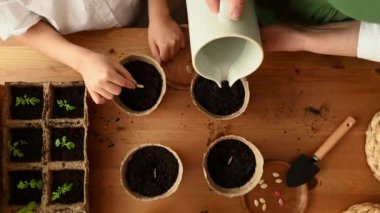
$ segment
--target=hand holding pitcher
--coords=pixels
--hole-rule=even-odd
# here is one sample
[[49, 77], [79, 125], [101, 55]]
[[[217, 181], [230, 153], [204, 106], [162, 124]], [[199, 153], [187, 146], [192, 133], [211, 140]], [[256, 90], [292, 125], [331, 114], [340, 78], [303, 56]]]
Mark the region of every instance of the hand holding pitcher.
[[[229, 13], [230, 19], [234, 20], [235, 21], [239, 20], [243, 12], [244, 2], [244, 0], [229, 0]], [[209, 8], [212, 12], [216, 13], [220, 12], [219, 11], [220, 0], [206, 0]]]
[[[232, 2], [243, 4], [242, 0], [204, 0], [186, 0], [187, 6], [189, 24], [190, 42], [192, 61], [195, 71], [205, 78], [212, 80], [221, 87], [223, 81], [227, 81], [230, 87], [238, 80], [247, 76], [255, 71], [261, 65], [264, 56], [261, 44], [260, 33], [258, 25], [253, 1], [245, 1], [242, 7], [242, 12], [239, 20], [235, 21], [231, 20], [231, 15], [230, 11]], [[209, 8], [211, 1], [220, 5], [216, 6], [218, 14], [212, 13]]]

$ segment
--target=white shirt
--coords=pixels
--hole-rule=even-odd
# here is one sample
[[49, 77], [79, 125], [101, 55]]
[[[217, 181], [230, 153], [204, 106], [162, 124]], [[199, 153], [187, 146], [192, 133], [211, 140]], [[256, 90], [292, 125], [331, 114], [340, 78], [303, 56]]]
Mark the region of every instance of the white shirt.
[[357, 57], [369, 60], [374, 61], [380, 62], [380, 24], [361, 22], [361, 24], [358, 38]]
[[140, 6], [139, 0], [0, 0], [0, 39], [5, 40], [11, 36], [23, 34], [32, 26], [42, 19], [48, 21], [56, 30], [62, 34], [74, 33], [79, 31], [105, 29], [130, 25], [134, 20], [139, 12]]

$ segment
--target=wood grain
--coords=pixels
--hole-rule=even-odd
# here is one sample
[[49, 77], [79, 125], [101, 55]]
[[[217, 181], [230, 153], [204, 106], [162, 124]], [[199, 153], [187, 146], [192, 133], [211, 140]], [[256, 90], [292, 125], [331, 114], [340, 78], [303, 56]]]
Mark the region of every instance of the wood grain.
[[[301, 153], [312, 154], [320, 145], [347, 116], [352, 115], [357, 119], [357, 123], [353, 128], [342, 140], [319, 164], [321, 171], [317, 176], [318, 184], [309, 194], [309, 205], [306, 212], [339, 212], [357, 202], [380, 202], [380, 183], [372, 175], [366, 162], [364, 153], [365, 131], [374, 113], [380, 110], [380, 64], [357, 59], [327, 56], [299, 52], [266, 54], [264, 62], [260, 69], [248, 78], [250, 83], [251, 95], [250, 103], [245, 113], [238, 118], [231, 121], [217, 121], [210, 119], [198, 111], [192, 103], [189, 91], [169, 88], [159, 108], [149, 116], [138, 118], [125, 115], [110, 102], [100, 106], [95, 106], [90, 99], [90, 132], [89, 143], [90, 175], [90, 209], [94, 212], [140, 212], [144, 213], [161, 212], [173, 213], [178, 212], [241, 213], [245, 212], [240, 198], [226, 198], [209, 191], [202, 172], [202, 158], [208, 144], [217, 137], [228, 134], [240, 135], [253, 142], [260, 150], [266, 160], [276, 160], [291, 161]], [[143, 143], [162, 143], [177, 151], [184, 164], [184, 176], [177, 192], [168, 198], [148, 203], [134, 200], [123, 191], [119, 179], [119, 167], [124, 156], [131, 148]], [[0, 83], [7, 81], [68, 81], [81, 79], [76, 72], [29, 49], [11, 41], [0, 46]], [[116, 30], [86, 32], [67, 36], [71, 41], [102, 53], [118, 58], [134, 52], [149, 54], [146, 29], [114, 29]], [[186, 61], [181, 57], [172, 62], [168, 69], [181, 69]], [[317, 115], [305, 110], [308, 107], [321, 108], [321, 114]], [[188, 50], [182, 54], [188, 56]]]

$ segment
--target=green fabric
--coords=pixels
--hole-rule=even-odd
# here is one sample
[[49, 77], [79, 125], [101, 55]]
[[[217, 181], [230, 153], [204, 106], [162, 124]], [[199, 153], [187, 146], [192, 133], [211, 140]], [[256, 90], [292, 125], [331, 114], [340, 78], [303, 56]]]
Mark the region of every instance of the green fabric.
[[256, 7], [256, 11], [258, 19], [259, 24], [265, 26], [265, 25], [269, 25], [273, 24], [278, 23], [278, 17], [275, 11], [268, 8], [257, 6]]
[[376, 23], [380, 23], [380, 0], [328, 0], [329, 3], [334, 7], [338, 9], [343, 13], [353, 18], [358, 20]]
[[259, 21], [260, 25], [266, 25], [278, 23], [290, 22], [294, 22], [299, 24], [312, 25], [326, 24], [326, 23], [343, 21], [350, 20], [350, 18], [337, 10], [326, 0], [260, 0], [256, 0], [256, 8]]
[[292, 0], [288, 6], [287, 11], [287, 15], [290, 19], [302, 24], [324, 24], [332, 22], [336, 22], [348, 20], [351, 18], [343, 14], [333, 7], [331, 5], [327, 0]]
[[258, 18], [258, 20], [260, 25], [268, 25], [277, 23], [282, 22], [285, 16], [284, 15], [288, 6], [290, 0], [255, 0], [256, 11]]

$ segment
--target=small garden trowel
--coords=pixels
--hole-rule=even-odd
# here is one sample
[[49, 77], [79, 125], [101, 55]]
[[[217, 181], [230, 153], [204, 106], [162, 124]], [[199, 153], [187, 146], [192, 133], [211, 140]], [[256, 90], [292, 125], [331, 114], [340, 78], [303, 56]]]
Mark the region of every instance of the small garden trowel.
[[311, 158], [307, 156], [302, 154], [293, 162], [287, 174], [287, 185], [290, 187], [295, 187], [306, 183], [310, 180], [319, 172], [319, 168], [317, 164], [337, 143], [348, 131], [355, 124], [356, 120], [352, 117], [348, 117], [325, 141], [315, 153]]

